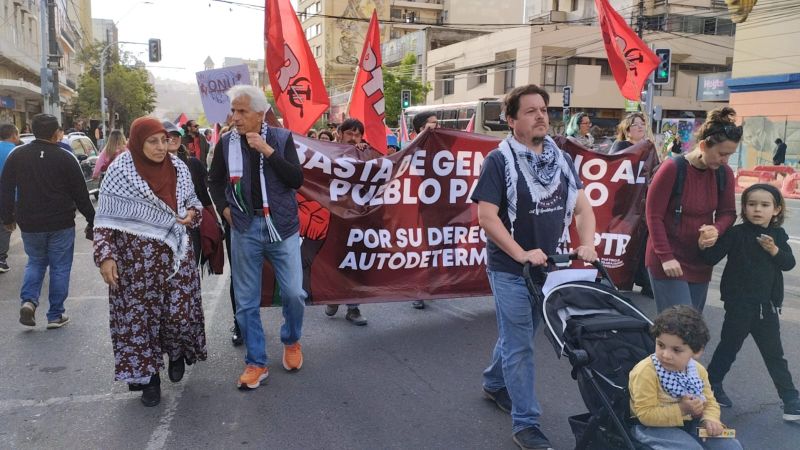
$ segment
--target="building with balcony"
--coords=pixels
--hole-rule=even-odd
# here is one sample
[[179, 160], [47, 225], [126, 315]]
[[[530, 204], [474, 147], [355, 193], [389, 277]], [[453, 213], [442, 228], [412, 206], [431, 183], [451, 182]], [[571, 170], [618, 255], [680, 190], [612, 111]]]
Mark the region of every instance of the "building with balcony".
[[[1, 0], [0, 5], [0, 19], [5, 25], [0, 28], [0, 121], [14, 123], [20, 128], [30, 121], [31, 117], [43, 110], [40, 80], [42, 62], [41, 58], [42, 52], [40, 14], [40, 2], [45, 0]], [[90, 0], [56, 0], [56, 34], [55, 38], [60, 56], [59, 71], [59, 107], [64, 109], [64, 115], [60, 118], [67, 124], [71, 123], [70, 106], [72, 99], [76, 94], [78, 77], [83, 70], [76, 57], [79, 50], [90, 43], [92, 37]]]
[[[515, 27], [430, 51], [427, 57], [427, 80], [434, 85], [426, 100], [429, 105], [471, 101], [483, 98], [501, 98], [514, 87], [532, 83], [542, 86], [550, 92], [550, 106], [560, 112], [551, 119], [556, 131], [560, 131], [560, 114], [563, 87], [572, 86], [571, 108], [573, 112], [582, 111], [590, 113], [594, 122], [606, 128], [607, 134], [625, 113], [626, 101], [621, 95], [611, 73], [597, 20], [594, 0], [528, 2], [528, 27]], [[713, 19], [713, 26], [693, 28], [695, 23], [706, 23], [705, 19], [689, 20], [682, 17], [683, 9], [674, 9], [666, 1], [646, 1], [644, 41], [657, 48], [666, 47], [672, 50], [671, 83], [656, 88], [654, 104], [661, 105], [666, 118], [681, 118], [704, 117], [706, 111], [716, 107], [719, 103], [697, 100], [698, 75], [730, 70], [733, 54], [733, 25], [722, 17], [726, 10], [717, 6], [714, 0], [694, 1], [693, 14], [704, 14]], [[621, 15], [634, 23], [638, 12], [638, 0], [611, 0]]]
[[[332, 100], [329, 115], [333, 121], [339, 121], [346, 112], [346, 108], [368, 25], [373, 9], [381, 21], [381, 42], [385, 44], [384, 65], [388, 67], [398, 64], [407, 52], [416, 53], [419, 65], [418, 73], [423, 80], [428, 74], [422, 69], [427, 51], [489, 32], [482, 24], [486, 19], [486, 2], [477, 0], [299, 0], [297, 9], [299, 18]], [[508, 0], [491, 5], [491, 18], [498, 23], [522, 23], [524, 0]]]

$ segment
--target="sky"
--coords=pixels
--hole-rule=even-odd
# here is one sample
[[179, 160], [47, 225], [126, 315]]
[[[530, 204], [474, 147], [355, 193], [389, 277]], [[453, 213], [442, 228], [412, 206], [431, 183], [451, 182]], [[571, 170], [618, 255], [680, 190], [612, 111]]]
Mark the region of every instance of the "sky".
[[[196, 82], [195, 72], [204, 70], [204, 61], [209, 55], [217, 68], [221, 67], [225, 56], [249, 59], [264, 59], [264, 16], [263, 11], [244, 7], [226, 4], [211, 0], [92, 0], [92, 18], [113, 19], [117, 24], [120, 41], [126, 41], [147, 43], [150, 38], [161, 38], [162, 60], [158, 63], [148, 63], [147, 45], [120, 44], [122, 49], [133, 53], [147, 64], [147, 68], [158, 78]], [[264, 0], [236, 0], [241, 3], [263, 6]]]

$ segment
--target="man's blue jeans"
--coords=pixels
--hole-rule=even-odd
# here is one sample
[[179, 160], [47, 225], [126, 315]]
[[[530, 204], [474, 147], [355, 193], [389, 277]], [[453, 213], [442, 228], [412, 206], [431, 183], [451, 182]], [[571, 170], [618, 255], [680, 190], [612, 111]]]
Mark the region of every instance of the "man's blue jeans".
[[45, 273], [49, 266], [50, 273], [49, 294], [49, 309], [47, 315], [48, 321], [58, 320], [65, 311], [64, 303], [68, 295], [71, 269], [73, 260], [75, 235], [74, 227], [51, 232], [21, 232], [25, 252], [29, 258], [26, 265], [20, 295], [21, 303], [29, 301], [38, 306]]
[[245, 364], [266, 367], [268, 362], [265, 337], [260, 316], [260, 306], [262, 290], [262, 268], [264, 259], [269, 260], [272, 265], [281, 294], [284, 321], [280, 333], [281, 343], [292, 344], [298, 341], [301, 336], [306, 294], [302, 285], [303, 269], [301, 259], [299, 234], [297, 233], [280, 242], [270, 242], [265, 220], [261, 217], [254, 217], [248, 230], [242, 233], [232, 227], [232, 281], [235, 293], [236, 309], [236, 320], [239, 325], [246, 347]]
[[490, 366], [483, 372], [483, 384], [485, 388], [493, 391], [506, 387], [512, 402], [512, 432], [515, 433], [525, 428], [538, 425], [541, 412], [534, 388], [534, 351], [533, 340], [538, 322], [538, 318], [532, 307], [530, 294], [525, 284], [523, 277], [500, 271], [487, 271], [490, 284], [494, 295], [499, 336], [494, 349]]

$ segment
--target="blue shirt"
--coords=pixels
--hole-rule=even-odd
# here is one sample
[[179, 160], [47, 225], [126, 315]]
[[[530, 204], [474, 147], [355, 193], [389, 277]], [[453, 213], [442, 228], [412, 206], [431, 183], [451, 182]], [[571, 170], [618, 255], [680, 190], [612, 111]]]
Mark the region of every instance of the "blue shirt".
[[[544, 200], [537, 205], [533, 202], [524, 179], [517, 166], [518, 175], [517, 190], [518, 196], [517, 215], [514, 227], [514, 240], [526, 251], [538, 248], [548, 255], [554, 254], [563, 232], [569, 181], [566, 175], [562, 173], [559, 186], [549, 198]], [[511, 225], [509, 217], [505, 178], [505, 159], [499, 150], [494, 150], [485, 159], [478, 183], [471, 197], [473, 202], [486, 201], [499, 207], [499, 216], [506, 229], [510, 231]], [[500, 271], [521, 276], [523, 266], [515, 260], [489, 239], [487, 243], [487, 268], [492, 271]], [[574, 165], [569, 155], [564, 153], [577, 184], [578, 189], [584, 188], [574, 168]]]
[[0, 141], [0, 174], [1, 176], [5, 162], [12, 150], [16, 147], [15, 143], [4, 141]]

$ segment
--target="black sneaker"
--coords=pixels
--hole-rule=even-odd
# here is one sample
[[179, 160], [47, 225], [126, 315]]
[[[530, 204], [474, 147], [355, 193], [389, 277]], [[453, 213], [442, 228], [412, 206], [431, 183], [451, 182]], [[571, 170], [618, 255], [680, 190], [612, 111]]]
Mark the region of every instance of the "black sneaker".
[[328, 304], [330, 305], [326, 305], [325, 314], [330, 317], [334, 316], [338, 311], [339, 306], [334, 304]]
[[243, 338], [239, 327], [237, 322], [235, 320], [234, 325], [231, 329], [231, 341], [233, 346], [236, 347], [243, 345]]
[[784, 403], [784, 410], [783, 419], [786, 421], [800, 421], [800, 399], [796, 399]]
[[721, 384], [711, 384], [711, 388], [714, 394], [716, 400], [720, 407], [728, 408], [732, 407], [732, 402], [725, 392]]
[[23, 325], [31, 327], [35, 327], [35, 316], [36, 306], [33, 302], [27, 301], [21, 305], [20, 312], [20, 317], [19, 322]]
[[7, 260], [3, 259], [4, 260], [0, 260], [0, 273], [4, 273], [9, 271], [10, 269], [9, 264], [8, 266]]
[[183, 355], [174, 361], [170, 359], [168, 366], [168, 376], [171, 382], [175, 383], [181, 381], [184, 375], [185, 371], [185, 361]]
[[159, 404], [161, 396], [160, 387], [160, 378], [159, 374], [154, 374], [151, 378], [150, 382], [144, 387], [142, 393], [141, 402], [147, 407], [153, 407]]
[[522, 450], [531, 449], [551, 449], [552, 447], [549, 441], [541, 431], [538, 426], [533, 426], [524, 429], [518, 432], [513, 435], [513, 440]]
[[412, 304], [413, 308], [421, 310], [425, 308], [425, 304], [423, 300], [415, 300], [417, 301], [413, 301]]
[[345, 318], [352, 323], [357, 326], [364, 326], [368, 324], [367, 320], [361, 314], [359, 308], [349, 308]]
[[507, 413], [511, 413], [512, 406], [512, 402], [508, 393], [507, 388], [504, 387], [498, 390], [493, 391], [483, 386], [483, 391], [486, 398], [493, 401], [499, 409]]

